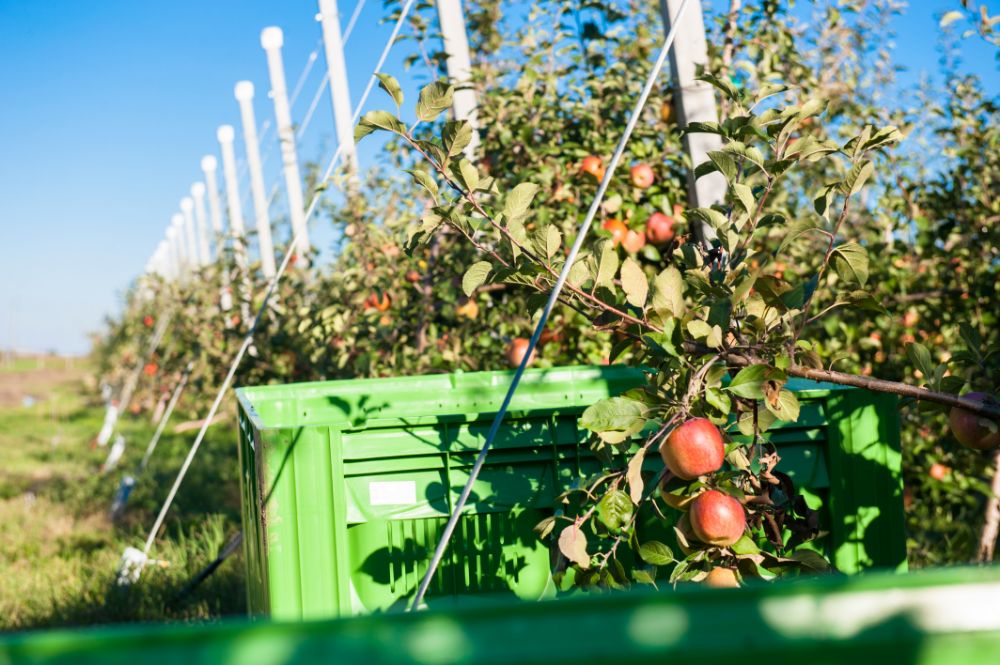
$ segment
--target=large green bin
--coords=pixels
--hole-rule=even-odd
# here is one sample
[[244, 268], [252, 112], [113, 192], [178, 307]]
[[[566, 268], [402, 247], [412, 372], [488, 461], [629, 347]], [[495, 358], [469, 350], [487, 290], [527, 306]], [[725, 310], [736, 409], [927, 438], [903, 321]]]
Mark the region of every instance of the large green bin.
[[[244, 537], [250, 614], [282, 618], [316, 618], [375, 612], [402, 606], [414, 590], [511, 379], [511, 372], [485, 372], [244, 388], [238, 389]], [[501, 594], [536, 600], [552, 592], [549, 549], [533, 534], [532, 526], [555, 509], [556, 495], [599, 468], [576, 421], [586, 406], [644, 382], [641, 371], [620, 366], [529, 370], [525, 375], [428, 596], [431, 607]], [[772, 435], [783, 457], [782, 466], [820, 512], [823, 528], [831, 531], [824, 548], [838, 569], [849, 574], [870, 567], [905, 567], [897, 409], [895, 397], [813, 383], [792, 383], [802, 404], [799, 422], [781, 427]]]
[[311, 665], [319, 663], [387, 665], [730, 665], [734, 663], [792, 663], [828, 665], [996, 665], [1000, 647], [1000, 568], [964, 568], [917, 572], [904, 576], [884, 574], [780, 582], [733, 590], [706, 589], [698, 585], [681, 586], [677, 591], [615, 593], [529, 604], [491, 603], [459, 610], [356, 617], [314, 622], [227, 621], [213, 625], [137, 626], [13, 635], [0, 638], [0, 665], [272, 665]]

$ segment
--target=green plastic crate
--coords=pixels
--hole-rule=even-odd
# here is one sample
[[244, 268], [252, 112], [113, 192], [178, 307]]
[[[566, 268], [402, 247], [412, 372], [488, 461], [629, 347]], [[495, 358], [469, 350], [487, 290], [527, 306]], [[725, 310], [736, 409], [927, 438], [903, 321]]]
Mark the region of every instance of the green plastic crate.
[[[401, 607], [414, 591], [510, 382], [512, 372], [486, 372], [246, 388], [238, 389], [244, 537], [250, 614], [285, 618], [316, 618], [375, 612]], [[551, 593], [550, 553], [531, 528], [554, 509], [556, 495], [599, 468], [576, 424], [583, 409], [602, 397], [618, 394], [643, 382], [641, 371], [620, 366], [531, 370], [526, 373], [427, 597], [431, 606], [501, 595], [535, 600]], [[792, 382], [802, 404], [800, 422], [782, 427], [773, 436], [783, 458], [782, 467], [820, 510], [824, 528], [830, 531], [825, 547], [838, 569], [849, 574], [870, 567], [905, 568], [897, 408], [894, 397], [832, 386]]]
[[736, 590], [706, 589], [697, 585], [680, 586], [676, 591], [615, 593], [530, 604], [495, 603], [452, 611], [354, 617], [314, 622], [227, 621], [211, 625], [150, 625], [24, 634], [0, 638], [0, 665], [231, 665], [312, 665], [316, 663], [395, 665], [725, 665], [736, 663], [805, 663], [817, 665], [996, 665], [1000, 646], [1000, 568], [921, 570], [904, 576], [876, 574], [850, 578], [831, 577], [764, 584]]

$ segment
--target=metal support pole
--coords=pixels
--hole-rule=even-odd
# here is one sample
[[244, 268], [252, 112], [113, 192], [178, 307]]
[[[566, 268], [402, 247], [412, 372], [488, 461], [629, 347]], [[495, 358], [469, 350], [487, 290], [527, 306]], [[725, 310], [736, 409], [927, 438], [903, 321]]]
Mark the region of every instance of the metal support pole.
[[456, 86], [453, 98], [453, 112], [456, 120], [467, 120], [473, 127], [473, 138], [465, 150], [465, 155], [471, 160], [479, 143], [477, 115], [477, 94], [471, 86], [471, 61], [465, 20], [461, 0], [437, 0], [437, 8], [444, 49], [447, 56], [446, 62], [449, 78]]
[[180, 206], [183, 217], [184, 229], [192, 267], [196, 268], [205, 264], [204, 257], [200, 255], [198, 244], [195, 232], [193, 217], [193, 200], [189, 197], [183, 197], [180, 202]]
[[[679, 126], [683, 127], [692, 122], [719, 122], [713, 87], [707, 83], [696, 80], [696, 67], [708, 63], [706, 37], [701, 2], [693, 2], [689, 9], [679, 20], [677, 35], [670, 53], [670, 67], [676, 87], [674, 98]], [[724, 176], [716, 171], [695, 180], [693, 168], [688, 175], [688, 183], [690, 202], [694, 207], [708, 207], [723, 200], [727, 186]], [[708, 152], [722, 149], [721, 137], [715, 134], [699, 133], [686, 135], [684, 142], [693, 167], [709, 160]], [[667, 32], [671, 29], [670, 17], [675, 15], [683, 0], [660, 0], [661, 11]], [[715, 238], [714, 231], [706, 225], [700, 225], [701, 240]]]
[[351, 180], [357, 180], [357, 162], [353, 131], [352, 113], [341, 31], [336, 0], [319, 0], [318, 4], [330, 84], [330, 93], [338, 142], [341, 147], [342, 160]]
[[212, 256], [209, 243], [209, 236], [206, 219], [205, 202], [204, 200], [206, 188], [205, 184], [201, 182], [192, 184], [191, 193], [194, 204], [194, 214], [198, 236], [200, 253], [203, 265], [209, 265], [212, 261]]
[[293, 234], [293, 238], [297, 239], [297, 250], [301, 259], [305, 259], [310, 249], [310, 245], [305, 215], [305, 207], [295, 143], [295, 135], [289, 106], [281, 48], [283, 44], [283, 34], [280, 28], [272, 26], [264, 29], [261, 34], [261, 44], [266, 53], [278, 134], [280, 143], [288, 204]]
[[234, 94], [239, 103], [250, 178], [251, 193], [254, 206], [262, 273], [268, 281], [273, 277], [276, 270], [274, 252], [268, 208], [268, 202], [266, 197], [253, 103], [254, 87], [250, 81], [240, 81], [235, 85]]

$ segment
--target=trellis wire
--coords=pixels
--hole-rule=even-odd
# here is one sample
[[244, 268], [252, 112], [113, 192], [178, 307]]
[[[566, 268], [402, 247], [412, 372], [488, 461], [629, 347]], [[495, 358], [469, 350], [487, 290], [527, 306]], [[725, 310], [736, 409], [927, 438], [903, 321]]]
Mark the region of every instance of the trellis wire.
[[658, 56], [631, 114], [591, 205], [545, 306], [499, 410], [494, 418], [481, 451], [477, 457], [468, 479], [442, 533], [426, 572], [408, 609], [412, 610], [419, 607], [448, 546], [451, 537], [476, 481], [522, 376], [551, 312], [554, 307], [600, 205], [627, 144], [666, 59], [676, 33], [678, 22], [690, 0], [684, 0], [678, 10]]
[[193, 361], [188, 364], [183, 373], [181, 379], [176, 387], [151, 439], [140, 463], [138, 469], [140, 473], [145, 470], [150, 458], [156, 447], [178, 401], [186, 386], [194, 366]]
[[[237, 369], [252, 341], [257, 328], [278, 284], [295, 252], [297, 238], [293, 237], [278, 269], [271, 281], [251, 326], [246, 334], [225, 378], [163, 504], [144, 545], [142, 556], [144, 562], [148, 556], [150, 549], [183, 480], [231, 383]], [[405, 20], [416, 0], [407, 0], [401, 10], [400, 15], [375, 67], [372, 75], [358, 105], [352, 123], [356, 124], [367, 99], [377, 80], [377, 75], [383, 66]], [[325, 172], [322, 181], [328, 180], [342, 153], [343, 145], [339, 145]], [[318, 204], [322, 191], [315, 193], [305, 215], [307, 223]]]

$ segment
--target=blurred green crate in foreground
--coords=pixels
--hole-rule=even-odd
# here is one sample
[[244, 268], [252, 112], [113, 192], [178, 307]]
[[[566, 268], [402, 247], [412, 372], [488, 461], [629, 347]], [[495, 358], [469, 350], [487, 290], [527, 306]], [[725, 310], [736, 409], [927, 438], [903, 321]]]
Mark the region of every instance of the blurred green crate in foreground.
[[305, 623], [231, 621], [209, 626], [140, 626], [17, 635], [0, 640], [0, 663], [7, 665], [162, 665], [180, 663], [187, 665], [303, 665], [315, 663], [363, 663], [367, 665], [618, 665], [693, 665], [745, 663], [808, 663], [814, 665], [995, 665], [1000, 648], [1000, 570], [995, 567], [921, 571], [903, 576], [889, 574], [803, 579], [730, 590], [711, 590], [692, 584], [674, 590], [616, 593], [529, 604], [494, 603], [457, 610], [356, 617]]
[[[482, 372], [245, 388], [238, 390], [242, 495], [249, 612], [281, 619], [318, 618], [384, 611], [403, 606], [416, 587], [509, 384], [512, 372]], [[536, 600], [552, 592], [549, 550], [531, 528], [555, 509], [555, 496], [600, 468], [576, 422], [585, 408], [601, 398], [620, 393], [643, 382], [641, 371], [614, 365], [527, 371], [427, 598], [431, 607], [501, 595]], [[893, 396], [811, 382], [790, 382], [802, 405], [800, 420], [771, 432], [782, 458], [781, 466], [820, 513], [821, 526], [831, 534], [818, 543], [840, 571], [850, 574], [871, 567], [906, 568], [897, 404]]]

